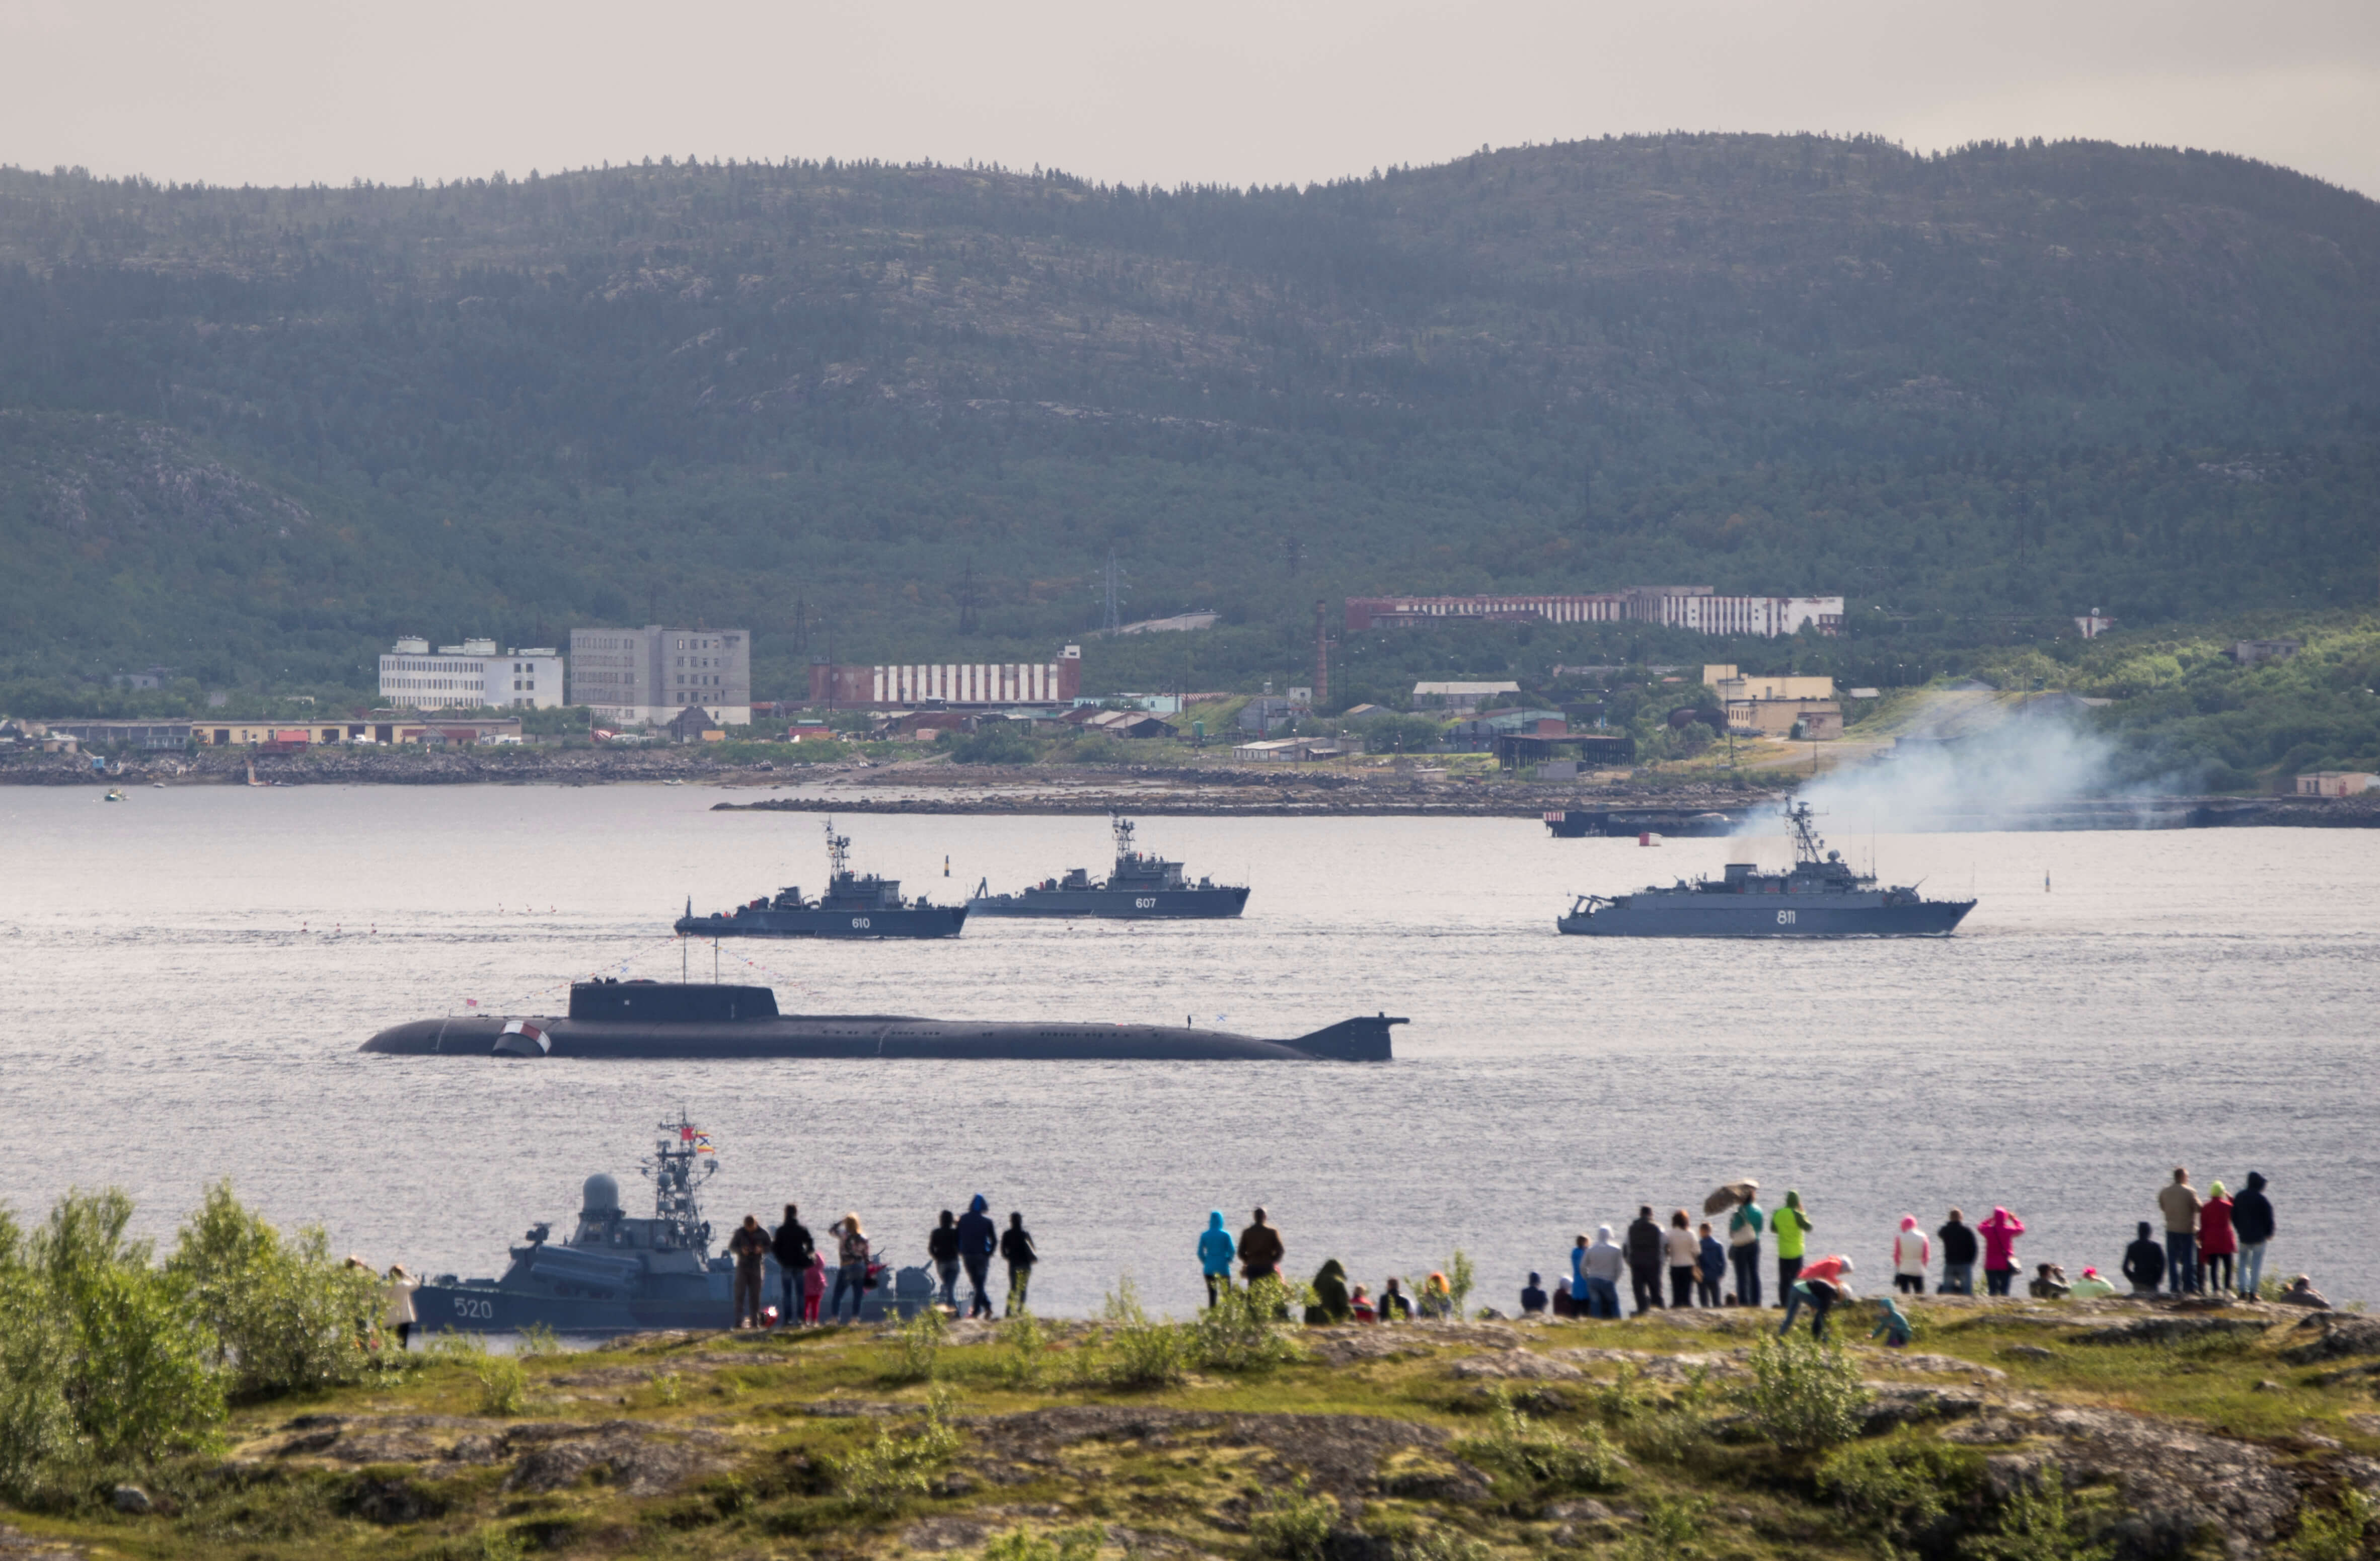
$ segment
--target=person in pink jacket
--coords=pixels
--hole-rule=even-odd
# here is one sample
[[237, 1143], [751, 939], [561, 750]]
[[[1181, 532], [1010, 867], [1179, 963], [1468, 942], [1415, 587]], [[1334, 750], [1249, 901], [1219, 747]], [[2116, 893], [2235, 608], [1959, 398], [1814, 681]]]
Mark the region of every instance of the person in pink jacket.
[[1923, 1295], [1930, 1259], [1930, 1241], [1919, 1231], [1914, 1216], [1903, 1215], [1893, 1248], [1896, 1291], [1903, 1294]]
[[1996, 1206], [1991, 1216], [1978, 1224], [1976, 1229], [1985, 1240], [1985, 1265], [1988, 1297], [2007, 1297], [2018, 1270], [2014, 1253], [2014, 1241], [2026, 1231], [2023, 1223], [2003, 1206]]

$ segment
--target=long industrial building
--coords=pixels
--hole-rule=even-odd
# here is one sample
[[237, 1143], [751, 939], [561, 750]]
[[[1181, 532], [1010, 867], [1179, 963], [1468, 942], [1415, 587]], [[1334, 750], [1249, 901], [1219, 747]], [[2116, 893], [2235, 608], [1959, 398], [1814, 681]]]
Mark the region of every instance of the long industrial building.
[[1353, 597], [1346, 599], [1345, 627], [1349, 633], [1450, 621], [1566, 623], [1637, 623], [1716, 635], [1781, 637], [1811, 626], [1823, 635], [1840, 634], [1844, 620], [1843, 598], [1719, 595], [1707, 586], [1645, 587], [1593, 594]]
[[854, 709], [921, 706], [998, 708], [1071, 705], [1080, 692], [1080, 647], [1069, 645], [1050, 663], [938, 663], [898, 665], [842, 665], [815, 660], [809, 668], [809, 696], [812, 706]]

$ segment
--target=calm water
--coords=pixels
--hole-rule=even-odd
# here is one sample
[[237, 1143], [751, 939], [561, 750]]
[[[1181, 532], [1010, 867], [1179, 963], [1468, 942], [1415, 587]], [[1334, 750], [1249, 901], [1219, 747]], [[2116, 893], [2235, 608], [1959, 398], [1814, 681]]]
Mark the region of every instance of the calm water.
[[[0, 1200], [35, 1214], [69, 1183], [125, 1185], [159, 1237], [222, 1175], [284, 1222], [323, 1221], [338, 1247], [431, 1272], [491, 1275], [533, 1220], [568, 1218], [589, 1172], [632, 1175], [655, 1124], [683, 1103], [722, 1145], [708, 1212], [720, 1226], [796, 1198], [818, 1221], [854, 1209], [898, 1260], [917, 1261], [935, 1212], [978, 1190], [1026, 1216], [1046, 1257], [1036, 1292], [1046, 1312], [1084, 1313], [1126, 1270], [1163, 1306], [1186, 1312], [1198, 1290], [1191, 1248], [1208, 1208], [1271, 1207], [1300, 1273], [1336, 1254], [1360, 1280], [1427, 1271], [1460, 1244], [1480, 1263], [1483, 1299], [1507, 1307], [1527, 1268], [1556, 1272], [1572, 1234], [1653, 1202], [1665, 1213], [1740, 1175], [1803, 1191], [1828, 1249], [1879, 1277], [1898, 1215], [2010, 1204], [2031, 1226], [2021, 1256], [2111, 1267], [2173, 1163], [2237, 1186], [2252, 1168], [2275, 1180], [2280, 1270], [2311, 1269], [2332, 1296], [2380, 1299], [2380, 1248], [2366, 1239], [2375, 1180], [2374, 1040], [2380, 835], [2321, 831], [1899, 836], [1841, 842], [1894, 879], [1982, 897], [1962, 935], [1945, 942], [1704, 944], [1564, 939], [1550, 926], [1570, 894], [1718, 868], [1730, 842], [1551, 841], [1533, 821], [1148, 819], [1143, 844], [1256, 889], [1245, 921], [1176, 927], [981, 922], [954, 942], [731, 948], [721, 974], [773, 981], [787, 1010], [1178, 1020], [1286, 1035], [1377, 1008], [1412, 1016], [1392, 1066], [850, 1062], [529, 1064], [358, 1056], [372, 1030], [464, 1005], [549, 1012], [573, 974], [677, 974], [671, 916], [825, 876], [816, 817], [712, 814], [700, 788], [139, 790], [114, 806], [81, 790], [0, 791], [0, 995], [14, 1021], [0, 1048]], [[850, 817], [857, 862], [945, 897], [1105, 862], [1099, 819]]]

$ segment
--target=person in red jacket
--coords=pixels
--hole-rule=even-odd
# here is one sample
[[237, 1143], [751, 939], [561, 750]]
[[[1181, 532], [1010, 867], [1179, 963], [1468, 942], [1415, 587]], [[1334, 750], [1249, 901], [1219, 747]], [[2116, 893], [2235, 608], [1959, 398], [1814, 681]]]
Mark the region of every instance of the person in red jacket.
[[2219, 1180], [2209, 1184], [2210, 1196], [2201, 1205], [2198, 1246], [2204, 1284], [2211, 1293], [2220, 1295], [2232, 1290], [2234, 1258], [2239, 1247], [2233, 1223], [2234, 1203]]
[[2014, 1241], [2026, 1231], [2023, 1223], [2003, 1206], [1996, 1206], [1991, 1216], [1978, 1224], [1975, 1228], [1985, 1240], [1985, 1265], [1988, 1296], [2008, 1297], [2018, 1268], [2014, 1254]]

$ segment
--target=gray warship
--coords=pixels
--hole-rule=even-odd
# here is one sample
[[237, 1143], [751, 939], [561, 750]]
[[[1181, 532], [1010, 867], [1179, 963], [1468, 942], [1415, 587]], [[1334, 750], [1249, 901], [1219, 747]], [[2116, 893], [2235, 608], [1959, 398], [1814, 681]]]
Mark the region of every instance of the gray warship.
[[937, 906], [919, 897], [910, 901], [901, 896], [899, 880], [854, 874], [849, 865], [850, 838], [837, 834], [831, 817], [825, 822], [830, 874], [827, 889], [814, 902], [805, 899], [797, 886], [783, 888], [772, 897], [759, 897], [731, 911], [696, 916], [689, 898], [686, 914], [674, 924], [680, 936], [720, 937], [873, 938], [955, 937], [961, 932], [969, 911], [965, 906]]
[[1246, 886], [1219, 886], [1205, 878], [1190, 883], [1181, 864], [1138, 852], [1134, 843], [1135, 823], [1120, 816], [1111, 816], [1116, 856], [1109, 877], [1096, 882], [1086, 868], [1071, 868], [1062, 878], [1047, 879], [1015, 893], [990, 894], [986, 878], [966, 903], [968, 912], [981, 916], [1076, 917], [1123, 919], [1221, 919], [1240, 916], [1251, 890]]
[[1581, 895], [1556, 925], [1560, 933], [1593, 937], [1882, 938], [1946, 936], [1953, 932], [1976, 902], [1925, 900], [1914, 887], [1878, 887], [1875, 877], [1857, 874], [1813, 832], [1811, 808], [1803, 802], [1784, 809], [1794, 836], [1796, 860], [1790, 872], [1766, 875], [1749, 863], [1727, 863], [1722, 879], [1699, 878], [1614, 896]]
[[[504, 1333], [540, 1325], [562, 1334], [605, 1334], [653, 1329], [724, 1328], [733, 1325], [733, 1258], [710, 1253], [712, 1228], [700, 1211], [699, 1192], [719, 1168], [710, 1136], [681, 1114], [677, 1122], [662, 1122], [653, 1154], [639, 1168], [655, 1185], [655, 1213], [651, 1218], [630, 1217], [622, 1207], [620, 1184], [608, 1173], [587, 1177], [576, 1228], [558, 1242], [546, 1222], [532, 1226], [498, 1279], [440, 1275], [420, 1286], [414, 1297], [419, 1325], [427, 1329]], [[861, 1320], [910, 1315], [931, 1298], [932, 1280], [925, 1269], [884, 1267], [878, 1288], [863, 1293]], [[763, 1302], [774, 1307], [783, 1294], [774, 1257], [767, 1260]]]

